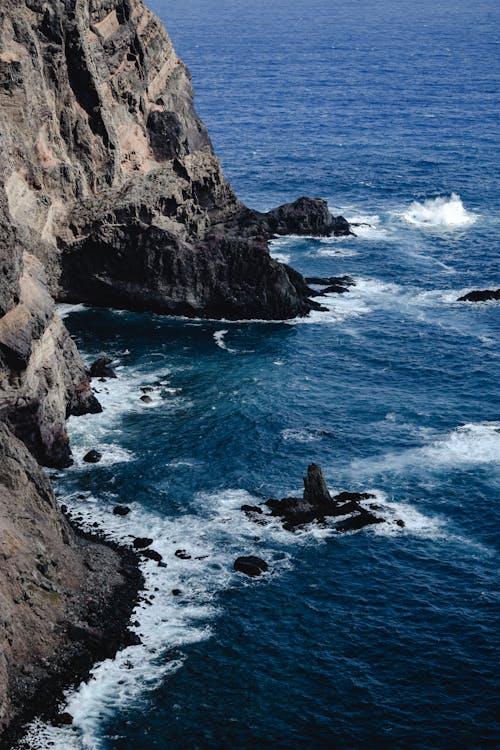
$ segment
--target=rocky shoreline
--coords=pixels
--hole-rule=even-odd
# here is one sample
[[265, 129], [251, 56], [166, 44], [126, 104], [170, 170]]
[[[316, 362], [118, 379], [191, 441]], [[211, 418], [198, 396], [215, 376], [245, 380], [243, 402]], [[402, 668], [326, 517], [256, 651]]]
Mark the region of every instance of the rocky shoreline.
[[[130, 641], [127, 624], [142, 584], [137, 554], [75, 530], [61, 513], [42, 467], [64, 468], [72, 463], [67, 418], [102, 411], [76, 346], [55, 309], [56, 300], [195, 317], [284, 320], [324, 309], [302, 274], [270, 257], [269, 242], [276, 235], [348, 236], [353, 232], [345, 218], [332, 216], [325, 200], [304, 197], [264, 214], [242, 205], [225, 178], [205, 127], [195, 111], [190, 76], [159, 19], [139, 0], [74, 0], [46, 3], [35, 0], [3, 0], [0, 12], [0, 646], [0, 746], [5, 749], [20, 733], [24, 722], [37, 713], [54, 720], [63, 688], [84, 678], [95, 661], [110, 656]], [[139, 553], [163, 564], [154, 549]], [[96, 450], [85, 457], [90, 463], [100, 460]], [[345, 292], [350, 281], [344, 278], [336, 291]]]
[[105, 659], [112, 658], [122, 649], [135, 643], [137, 636], [129, 630], [131, 615], [139, 601], [144, 581], [139, 565], [139, 559], [133, 550], [113, 542], [97, 531], [91, 534], [85, 531], [76, 523], [68, 518], [71, 528], [83, 550], [90, 544], [102, 545], [110, 549], [119, 559], [119, 569], [124, 578], [123, 582], [114, 592], [112, 598], [106, 601], [95, 601], [92, 607], [92, 618], [96, 625], [87, 628], [75, 627], [59, 638], [57, 653], [45, 664], [46, 676], [37, 682], [28, 681], [21, 685], [14, 704], [15, 717], [0, 738], [0, 750], [9, 750], [14, 744], [21, 750], [29, 745], [23, 745], [23, 736], [29, 723], [36, 718], [57, 726], [71, 724], [72, 715], [59, 711], [65, 692], [77, 686], [88, 679], [94, 666]]

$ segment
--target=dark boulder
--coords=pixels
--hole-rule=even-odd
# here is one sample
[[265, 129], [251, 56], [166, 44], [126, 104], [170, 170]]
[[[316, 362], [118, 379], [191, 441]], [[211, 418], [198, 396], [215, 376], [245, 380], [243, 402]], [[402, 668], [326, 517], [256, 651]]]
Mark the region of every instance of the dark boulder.
[[150, 549], [147, 549], [142, 552], [141, 553], [142, 557], [158, 562], [161, 562], [163, 558], [161, 554], [154, 550]]
[[336, 529], [342, 532], [356, 531], [370, 525], [384, 523], [384, 519], [375, 516], [368, 511], [361, 509], [361, 512], [337, 524]]
[[153, 542], [153, 539], [147, 538], [141, 538], [139, 537], [134, 539], [133, 544], [134, 549], [143, 549], [150, 546]]
[[89, 370], [91, 378], [117, 378], [116, 374], [113, 369], [109, 366], [113, 360], [108, 357], [102, 357], [93, 362]]
[[152, 401], [153, 401], [151, 397], [147, 395], [144, 395], [140, 397], [140, 400], [145, 403], [152, 403]]
[[73, 716], [68, 712], [63, 712], [56, 715], [53, 720], [53, 725], [57, 727], [69, 726], [73, 724]]
[[[352, 501], [360, 502], [359, 501], [371, 499], [375, 497], [375, 495], [368, 493], [346, 492], [342, 492], [335, 496], [334, 499], [336, 502], [340, 502], [344, 503]], [[381, 509], [380, 505], [378, 509]]]
[[187, 560], [191, 559], [191, 555], [184, 550], [176, 550], [174, 554], [178, 558], [183, 560]]
[[253, 506], [246, 504], [241, 506], [241, 511], [242, 511], [248, 514], [252, 514], [256, 513], [258, 514], [262, 514], [263, 512], [262, 508], [259, 506]]
[[265, 214], [265, 223], [272, 234], [284, 235], [295, 234], [305, 236], [347, 236], [353, 234], [348, 222], [342, 216], [334, 217], [329, 211], [327, 202], [321, 199], [314, 199], [302, 197], [291, 203], [280, 206]]
[[83, 457], [83, 461], [87, 463], [95, 464], [99, 462], [102, 458], [102, 454], [98, 451], [94, 449], [92, 449]]
[[113, 513], [114, 515], [123, 516], [127, 516], [131, 511], [131, 509], [127, 506], [118, 505], [113, 508]]
[[248, 576], [253, 577], [259, 576], [264, 572], [268, 571], [268, 564], [260, 558], [255, 556], [243, 556], [238, 558], [234, 563], [234, 569], [236, 572], [240, 572]]
[[457, 302], [458, 301], [478, 302], [485, 301], [496, 300], [500, 300], [500, 288], [495, 290], [475, 290], [468, 293], [458, 298]]

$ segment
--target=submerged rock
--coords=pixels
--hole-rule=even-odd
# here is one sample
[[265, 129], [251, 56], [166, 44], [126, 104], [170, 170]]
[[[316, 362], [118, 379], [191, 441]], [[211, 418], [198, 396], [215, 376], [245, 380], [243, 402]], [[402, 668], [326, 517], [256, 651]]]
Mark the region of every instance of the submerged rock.
[[191, 559], [191, 555], [184, 550], [176, 550], [175, 552], [175, 556], [180, 559], [184, 560], [188, 560]]
[[306, 283], [324, 287], [321, 291], [312, 293], [316, 296], [322, 296], [326, 294], [344, 294], [349, 292], [350, 287], [355, 286], [356, 283], [352, 277], [347, 275], [336, 277], [310, 277], [306, 278]]
[[241, 506], [241, 510], [246, 513], [249, 514], [262, 514], [263, 512], [262, 508], [259, 506], [253, 506], [246, 504]]
[[500, 300], [500, 288], [495, 290], [475, 290], [470, 292], [466, 294], [461, 297], [459, 297], [457, 301], [464, 301], [475, 302], [495, 300]]
[[264, 572], [268, 572], [268, 564], [260, 558], [255, 556], [243, 556], [236, 559], [233, 567], [236, 572], [240, 572], [250, 577], [255, 577], [259, 576]]
[[161, 554], [154, 550], [150, 549], [147, 549], [142, 552], [141, 553], [142, 557], [158, 562], [162, 561], [163, 557]]
[[369, 511], [359, 508], [360, 512], [359, 512], [347, 519], [336, 524], [336, 530], [344, 532], [359, 530], [367, 526], [375, 524], [384, 523], [384, 519], [377, 517]]

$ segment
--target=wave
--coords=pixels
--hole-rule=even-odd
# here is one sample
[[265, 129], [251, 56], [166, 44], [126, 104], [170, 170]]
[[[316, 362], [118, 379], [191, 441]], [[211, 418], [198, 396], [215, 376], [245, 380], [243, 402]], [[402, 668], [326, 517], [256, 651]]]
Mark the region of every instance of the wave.
[[440, 197], [426, 200], [421, 203], [414, 201], [409, 208], [403, 215], [404, 219], [411, 224], [424, 227], [450, 228], [464, 226], [474, 223], [478, 216], [466, 210], [460, 197], [453, 192], [450, 197]]
[[352, 226], [356, 237], [362, 240], [379, 241], [385, 241], [390, 237], [390, 233], [386, 227], [381, 226], [381, 217], [377, 214], [370, 214], [351, 215], [347, 212], [346, 218]]
[[406, 472], [411, 466], [422, 472], [437, 471], [488, 465], [500, 467], [500, 421], [486, 421], [477, 423], [467, 423], [434, 440], [427, 445], [399, 453], [390, 453], [379, 458], [355, 461], [351, 465], [351, 470], [356, 476], [377, 474], [385, 472]]
[[229, 352], [234, 353], [237, 351], [229, 347], [228, 347], [223, 338], [228, 334], [228, 330], [219, 330], [221, 331], [216, 331], [213, 335], [214, 340], [217, 346], [222, 349]]
[[56, 306], [60, 317], [63, 319], [69, 316], [70, 314], [84, 311], [88, 309], [86, 305], [82, 304], [69, 304], [61, 303]]
[[[91, 449], [95, 449], [102, 453], [102, 459], [96, 466], [111, 466], [115, 464], [134, 460], [134, 454], [118, 445], [116, 441], [120, 431], [119, 424], [125, 414], [158, 408], [169, 409], [188, 408], [190, 404], [182, 395], [181, 389], [173, 387], [169, 379], [170, 369], [162, 364], [157, 370], [146, 372], [140, 367], [118, 365], [114, 367], [117, 377], [104, 383], [94, 382], [94, 390], [103, 408], [103, 412], [99, 414], [92, 414], [68, 418], [68, 426], [75, 463], [68, 471], [79, 471], [90, 466], [82, 461], [84, 455]], [[140, 400], [147, 396], [147, 401]]]
[[289, 265], [291, 261], [291, 257], [290, 254], [276, 252], [272, 252], [271, 257], [281, 263]]

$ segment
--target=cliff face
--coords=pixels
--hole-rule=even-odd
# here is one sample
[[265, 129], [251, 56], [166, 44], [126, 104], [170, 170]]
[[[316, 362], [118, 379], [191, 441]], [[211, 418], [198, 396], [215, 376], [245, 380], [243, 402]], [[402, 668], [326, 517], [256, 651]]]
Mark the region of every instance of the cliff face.
[[[138, 0], [3, 0], [0, 22], [0, 179], [6, 188], [8, 215], [24, 247], [43, 261], [52, 291], [58, 299], [191, 315], [279, 318], [305, 314], [312, 308], [296, 275], [269, 257], [267, 241], [273, 230], [282, 233], [294, 228], [325, 234], [348, 227], [336, 225], [323, 205], [324, 222], [318, 227], [307, 222], [310, 209], [317, 216], [317, 201], [302, 207], [306, 221], [268, 222], [266, 217], [244, 209], [223, 176], [205, 128], [195, 112], [188, 71], [177, 56], [162, 23]], [[239, 229], [240, 217], [247, 229], [245, 239]]]
[[[66, 417], [100, 410], [78, 352], [57, 313], [53, 299], [193, 316], [282, 319], [307, 314], [316, 305], [301, 275], [269, 257], [268, 242], [272, 234], [349, 234], [346, 220], [332, 217], [324, 201], [302, 199], [264, 215], [243, 207], [224, 178], [204, 125], [195, 113], [188, 71], [178, 58], [162, 25], [140, 0], [0, 0], [0, 734], [46, 679], [61, 671], [85, 650], [88, 639], [101, 643], [95, 615], [106, 608], [124, 580], [119, 557], [106, 547], [77, 539], [58, 512], [51, 489], [36, 463], [63, 468], [71, 462]], [[115, 614], [126, 620], [126, 607]], [[108, 655], [104, 644], [97, 654]]]
[[0, 737], [12, 720], [22, 716], [23, 708], [36, 698], [37, 687], [44, 681], [66, 670], [69, 664], [85, 661], [85, 653], [90, 641], [105, 656], [112, 653], [121, 624], [107, 611], [112, 607], [117, 617], [128, 613], [120, 610], [120, 603], [112, 598], [134, 579], [116, 552], [105, 546], [77, 538], [59, 512], [49, 482], [27, 449], [10, 431], [6, 425], [0, 424]]

